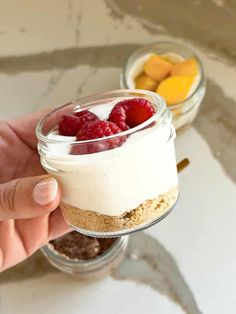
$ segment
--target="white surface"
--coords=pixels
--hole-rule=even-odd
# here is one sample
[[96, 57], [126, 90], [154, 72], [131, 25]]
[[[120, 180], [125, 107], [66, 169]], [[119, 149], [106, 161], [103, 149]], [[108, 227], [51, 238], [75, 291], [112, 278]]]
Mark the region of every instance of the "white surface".
[[[204, 314], [231, 314], [235, 312], [236, 304], [235, 292], [236, 282], [236, 230], [235, 226], [236, 198], [236, 185], [226, 175], [219, 164], [213, 157], [206, 143], [195, 130], [191, 129], [177, 139], [177, 158], [190, 157], [191, 165], [180, 175], [181, 197], [175, 211], [164, 221], [148, 231], [162, 242], [176, 260], [201, 309]], [[116, 45], [123, 43], [145, 44], [159, 40], [173, 40], [185, 44], [181, 39], [147, 32], [138, 20], [126, 15], [122, 20], [116, 20], [107, 14], [108, 9], [102, 0], [97, 0], [95, 9], [91, 11], [90, 2], [85, 0], [40, 2], [10, 0], [1, 4], [0, 21], [1, 39], [1, 56], [37, 53], [73, 47]], [[0, 314], [42, 313], [42, 308], [45, 314], [68, 313], [92, 314], [96, 308], [97, 313], [116, 313], [128, 314], [144, 312], [166, 314], [184, 313], [173, 302], [145, 285], [137, 285], [132, 282], [115, 281], [111, 278], [95, 284], [83, 285], [60, 274], [52, 274], [36, 279], [1, 284], [0, 276]], [[119, 87], [120, 69], [112, 67], [102, 68], [94, 68], [88, 65], [81, 65], [72, 69], [35, 72], [25, 72], [14, 75], [0, 74], [0, 118], [12, 117], [52, 105], [64, 103], [79, 96]], [[193, 44], [191, 48], [202, 58], [208, 77], [220, 87], [228, 97], [236, 98], [235, 82], [236, 78], [236, 69], [231, 65], [218, 60], [211, 52], [207, 52], [200, 47], [196, 48]], [[94, 299], [92, 304], [90, 297], [92, 292]], [[25, 28], [25, 34], [20, 28]], [[119, 303], [116, 301], [119, 294]]]
[[79, 313], [84, 314], [102, 314], [106, 313], [119, 314], [145, 313], [148, 307], [148, 314], [154, 314], [158, 313], [165, 314], [184, 314], [183, 310], [177, 305], [171, 302], [164, 296], [156, 294], [151, 288], [131, 282], [117, 281], [110, 278], [91, 284], [81, 283], [77, 280], [65, 275], [55, 274], [43, 277], [34, 281], [22, 281], [20, 286], [12, 284], [6, 285], [2, 290], [2, 308], [1, 314], [31, 314], [52, 313], [62, 314], [66, 313], [75, 314]]
[[236, 306], [235, 292], [234, 288], [236, 285], [236, 256], [235, 252], [236, 240], [236, 230], [235, 226], [236, 216], [236, 197], [232, 197], [236, 192], [236, 185], [226, 176], [218, 162], [213, 158], [207, 145], [197, 132], [193, 128], [179, 137], [176, 142], [178, 159], [188, 156], [191, 162], [190, 166], [180, 174], [180, 200], [174, 212], [164, 221], [153, 228], [149, 229], [148, 233], [156, 236], [170, 253], [174, 256], [196, 299], [200, 307], [204, 313], [233, 313]]

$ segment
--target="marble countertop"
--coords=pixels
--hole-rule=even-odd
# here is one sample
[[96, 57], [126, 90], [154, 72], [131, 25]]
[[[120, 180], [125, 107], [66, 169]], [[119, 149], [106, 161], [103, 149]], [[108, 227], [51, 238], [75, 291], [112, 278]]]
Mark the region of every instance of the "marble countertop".
[[[127, 256], [121, 266], [108, 277], [96, 282], [81, 282], [76, 278], [59, 272], [49, 265], [39, 252], [21, 264], [0, 274], [0, 314], [62, 313], [105, 314], [155, 313], [168, 314], [188, 313], [229, 314], [235, 313], [236, 305], [235, 291], [236, 283], [236, 166], [236, 90], [234, 86], [236, 79], [236, 53], [235, 44], [236, 6], [234, 1], [218, 0], [211, 1], [191, 0], [159, 2], [135, 0], [107, 0], [81, 1], [69, 0], [44, 2], [10, 0], [1, 4], [0, 17], [0, 115], [3, 120], [47, 107], [62, 104], [69, 100], [96, 92], [119, 88], [119, 74], [126, 59], [135, 49], [158, 40], [170, 40], [185, 44], [197, 54], [203, 62], [207, 78], [207, 93], [198, 116], [193, 126], [176, 138], [177, 161], [188, 156], [191, 165], [180, 174], [180, 199], [173, 213], [162, 222], [146, 231], [132, 235]], [[175, 19], [169, 18], [172, 13]]]

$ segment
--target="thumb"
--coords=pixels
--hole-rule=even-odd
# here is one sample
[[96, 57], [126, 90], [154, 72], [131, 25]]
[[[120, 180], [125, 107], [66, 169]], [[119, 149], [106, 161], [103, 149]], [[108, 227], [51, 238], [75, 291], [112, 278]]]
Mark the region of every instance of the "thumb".
[[9, 219], [22, 219], [36, 217], [51, 211], [57, 208], [59, 204], [60, 200], [60, 193], [57, 181], [53, 178], [46, 175], [43, 176], [31, 177], [19, 179], [16, 179], [6, 183], [0, 184], [0, 220]]

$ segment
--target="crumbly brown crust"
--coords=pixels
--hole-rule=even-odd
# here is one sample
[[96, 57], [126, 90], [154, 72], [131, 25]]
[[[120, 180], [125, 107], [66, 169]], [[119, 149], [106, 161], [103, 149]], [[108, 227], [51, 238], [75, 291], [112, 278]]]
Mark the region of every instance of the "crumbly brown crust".
[[95, 212], [89, 210], [85, 210], [71, 206], [65, 203], [61, 202], [60, 206], [63, 212], [65, 218], [68, 223], [73, 226], [87, 230], [97, 232], [113, 232], [128, 229], [134, 228], [141, 225], [151, 222], [151, 221], [160, 217], [168, 211], [176, 201], [178, 196], [178, 188], [173, 188], [169, 191], [161, 195], [154, 199], [145, 201], [136, 208], [122, 216], [112, 216], [99, 214]]
[[72, 231], [58, 238], [51, 241], [50, 242], [54, 250], [60, 254], [69, 258], [69, 259], [84, 260], [90, 260], [95, 258], [103, 254], [112, 247], [115, 242], [118, 238], [95, 238], [86, 236], [79, 233], [75, 231]]

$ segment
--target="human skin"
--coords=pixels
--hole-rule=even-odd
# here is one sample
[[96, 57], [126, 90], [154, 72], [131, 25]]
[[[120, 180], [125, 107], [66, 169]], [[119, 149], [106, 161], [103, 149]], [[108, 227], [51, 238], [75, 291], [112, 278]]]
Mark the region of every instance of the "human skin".
[[19, 118], [11, 121], [0, 121], [0, 272], [24, 260], [49, 241], [71, 230], [65, 222], [58, 206], [60, 201], [60, 188], [56, 180], [48, 176], [41, 166], [39, 156], [37, 152], [37, 139], [34, 132], [36, 124], [44, 113], [36, 113], [23, 118]]

